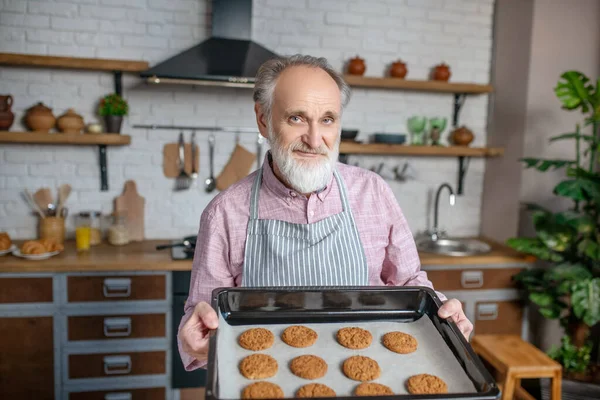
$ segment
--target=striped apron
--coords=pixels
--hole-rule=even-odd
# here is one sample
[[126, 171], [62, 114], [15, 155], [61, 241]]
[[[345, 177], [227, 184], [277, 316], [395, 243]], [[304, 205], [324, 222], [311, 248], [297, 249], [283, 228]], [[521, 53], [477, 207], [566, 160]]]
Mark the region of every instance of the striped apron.
[[258, 214], [259, 193], [262, 179], [262, 169], [257, 175], [251, 191], [250, 216], [247, 232], [242, 281], [242, 286], [253, 287], [288, 286], [368, 286], [368, 272], [366, 258], [349, 204], [346, 186], [335, 169], [334, 176], [339, 187], [343, 209], [340, 213], [311, 224], [298, 224], [277, 220], [260, 220]]

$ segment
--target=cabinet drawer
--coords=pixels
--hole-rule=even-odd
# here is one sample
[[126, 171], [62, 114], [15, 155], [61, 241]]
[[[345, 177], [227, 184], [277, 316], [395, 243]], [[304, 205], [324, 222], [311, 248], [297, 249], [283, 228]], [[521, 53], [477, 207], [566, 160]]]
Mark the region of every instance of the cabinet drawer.
[[114, 353], [98, 354], [77, 354], [69, 355], [69, 379], [88, 378], [129, 376], [160, 374], [166, 374], [166, 356], [165, 351], [150, 351], [148, 352]]
[[18, 278], [0, 278], [0, 304], [13, 303], [36, 303], [53, 302], [53, 282], [51, 277], [35, 278], [20, 277]]
[[141, 388], [139, 389], [130, 389], [103, 391], [75, 392], [71, 392], [69, 395], [69, 400], [164, 400], [166, 397], [166, 392], [165, 388]]
[[166, 277], [163, 275], [137, 275], [135, 276], [69, 276], [67, 279], [67, 294], [69, 302], [92, 302], [134, 300], [162, 300], [166, 299]]
[[475, 269], [453, 270], [431, 270], [427, 271], [428, 278], [432, 281], [435, 289], [440, 291], [449, 290], [471, 290], [494, 289], [511, 289], [516, 288], [516, 284], [511, 280], [513, 276], [523, 270], [523, 268], [495, 268], [493, 269]]
[[523, 307], [518, 299], [517, 301], [477, 302], [475, 306], [475, 313], [474, 330], [475, 334], [510, 334], [521, 335], [522, 329]]
[[79, 316], [72, 316], [68, 317], [68, 337], [69, 341], [89, 340], [114, 339], [143, 338], [166, 337], [166, 316], [163, 312], [159, 314], [121, 315]]

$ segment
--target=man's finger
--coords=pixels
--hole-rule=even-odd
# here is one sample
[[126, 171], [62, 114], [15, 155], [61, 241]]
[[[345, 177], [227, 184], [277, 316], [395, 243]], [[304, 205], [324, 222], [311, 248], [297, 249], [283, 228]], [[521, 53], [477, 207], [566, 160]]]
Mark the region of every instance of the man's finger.
[[442, 318], [446, 319], [456, 314], [462, 309], [462, 305], [461, 304], [457, 299], [451, 299], [447, 301], [440, 307], [438, 315]]
[[464, 335], [467, 340], [469, 340], [469, 337], [473, 329], [473, 325], [472, 324], [469, 320], [465, 319], [462, 319], [464, 320], [458, 322], [457, 325], [462, 334]]
[[218, 326], [218, 319], [215, 311], [209, 304], [205, 302], [201, 302], [196, 305], [195, 312], [198, 316], [203, 324], [209, 329], [216, 329]]

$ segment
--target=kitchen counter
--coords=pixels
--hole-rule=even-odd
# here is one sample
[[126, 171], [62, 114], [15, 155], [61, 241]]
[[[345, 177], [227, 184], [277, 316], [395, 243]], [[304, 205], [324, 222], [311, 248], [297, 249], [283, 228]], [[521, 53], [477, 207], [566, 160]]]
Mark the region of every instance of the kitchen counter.
[[[84, 272], [107, 271], [183, 271], [190, 270], [192, 265], [191, 260], [172, 260], [170, 249], [156, 250], [155, 245], [169, 243], [170, 239], [164, 240], [150, 240], [132, 243], [124, 246], [112, 246], [108, 244], [103, 244], [93, 247], [87, 252], [78, 253], [75, 248], [75, 244], [72, 240], [65, 243], [65, 250], [60, 254], [45, 260], [35, 261], [28, 260], [9, 254], [0, 257], [0, 273], [47, 272]], [[453, 257], [424, 253], [420, 254], [423, 267], [435, 265], [509, 264], [534, 262], [532, 258], [520, 254], [502, 245], [488, 241], [492, 246], [492, 252], [483, 255], [466, 257]], [[17, 246], [21, 243], [17, 241]]]

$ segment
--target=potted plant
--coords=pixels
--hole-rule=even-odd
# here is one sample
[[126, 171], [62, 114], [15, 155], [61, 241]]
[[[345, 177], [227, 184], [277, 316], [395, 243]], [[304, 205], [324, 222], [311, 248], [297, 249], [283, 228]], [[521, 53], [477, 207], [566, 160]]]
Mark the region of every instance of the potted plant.
[[128, 114], [128, 103], [117, 93], [106, 95], [100, 102], [99, 109], [99, 113], [104, 119], [107, 133], [120, 133], [123, 117]]
[[569, 71], [562, 74], [554, 90], [564, 109], [571, 111], [579, 110], [583, 115], [582, 123], [577, 123], [574, 132], [565, 133], [551, 138], [549, 142], [560, 142], [571, 141], [576, 149], [575, 159], [550, 159], [522, 158], [526, 168], [534, 168], [542, 172], [552, 169], [564, 169], [566, 178], [553, 188], [553, 194], [572, 200], [572, 205], [568, 210], [553, 212], [534, 204], [525, 205], [531, 212], [536, 237], [521, 237], [508, 239], [507, 244], [514, 249], [535, 256], [541, 263], [536, 267], [517, 274], [514, 278], [525, 290], [530, 301], [537, 305], [542, 316], [549, 319], [558, 319], [565, 333], [560, 346], [549, 351], [549, 355], [563, 365], [567, 377], [599, 382], [599, 366], [590, 364], [590, 328], [600, 321], [600, 179], [598, 153], [600, 149], [600, 78], [593, 84], [588, 77], [577, 71]]

